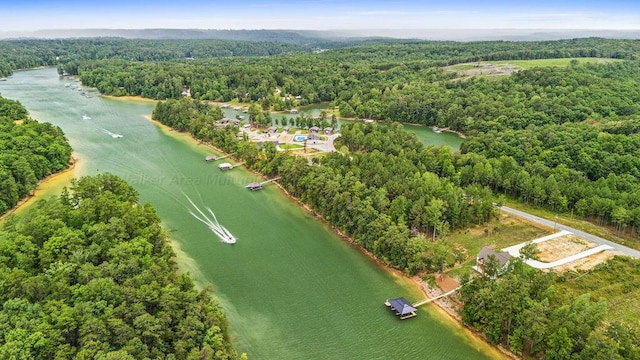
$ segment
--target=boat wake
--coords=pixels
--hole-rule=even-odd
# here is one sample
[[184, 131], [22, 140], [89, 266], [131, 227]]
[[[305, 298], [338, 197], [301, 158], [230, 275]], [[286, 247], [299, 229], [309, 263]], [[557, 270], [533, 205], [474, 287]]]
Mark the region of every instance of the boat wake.
[[109, 131], [105, 129], [101, 129], [104, 130], [102, 131], [109, 135], [113, 138], [122, 138], [123, 136], [124, 135], [114, 133]]
[[195, 218], [204, 224], [208, 226], [211, 231], [219, 237], [222, 242], [230, 244], [234, 244], [237, 240], [224, 226], [220, 225], [213, 211], [207, 206], [206, 209], [210, 215], [205, 214], [199, 207], [195, 205], [189, 197], [185, 195], [190, 203], [198, 214], [195, 214], [193, 210], [189, 210], [189, 213]]

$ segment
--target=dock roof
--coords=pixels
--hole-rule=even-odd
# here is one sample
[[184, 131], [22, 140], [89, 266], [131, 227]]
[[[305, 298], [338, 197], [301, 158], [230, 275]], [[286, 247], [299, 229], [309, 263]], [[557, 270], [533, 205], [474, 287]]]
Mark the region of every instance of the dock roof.
[[417, 309], [403, 297], [401, 297], [394, 299], [390, 299], [389, 302], [394, 310], [399, 313], [400, 317], [401, 316], [413, 313], [413, 312], [417, 311]]

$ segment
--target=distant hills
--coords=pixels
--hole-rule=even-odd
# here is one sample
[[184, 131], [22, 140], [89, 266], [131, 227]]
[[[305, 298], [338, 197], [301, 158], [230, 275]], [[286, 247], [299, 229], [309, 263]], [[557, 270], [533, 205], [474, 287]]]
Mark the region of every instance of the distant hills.
[[625, 39], [640, 39], [640, 30], [600, 30], [508, 29], [427, 29], [387, 30], [383, 29], [314, 31], [304, 30], [223, 30], [201, 29], [69, 29], [39, 30], [28, 32], [0, 32], [0, 39], [33, 38], [53, 39], [58, 38], [115, 37], [134, 39], [206, 39], [260, 41], [274, 41], [305, 45], [326, 41], [347, 41], [384, 38], [405, 39], [438, 40], [467, 41], [500, 40], [522, 41], [531, 40], [552, 40], [576, 38], [595, 37]]

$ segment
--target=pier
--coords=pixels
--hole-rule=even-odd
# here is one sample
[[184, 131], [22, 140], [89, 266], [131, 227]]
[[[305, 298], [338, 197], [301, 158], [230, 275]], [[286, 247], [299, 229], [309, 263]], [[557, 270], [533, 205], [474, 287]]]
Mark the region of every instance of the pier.
[[401, 297], [393, 299], [387, 299], [384, 304], [389, 308], [402, 320], [417, 316], [417, 308], [428, 303], [429, 303], [448, 296], [460, 289], [460, 287], [456, 288], [438, 296], [431, 298], [425, 299], [413, 304], [409, 303], [404, 297]]
[[228, 157], [232, 155], [228, 154], [227, 155], [219, 156], [219, 157], [215, 155], [210, 155], [206, 156], [205, 161], [210, 162], [211, 162], [223, 159]]
[[280, 179], [280, 177], [276, 177], [276, 178], [271, 179], [261, 182], [252, 182], [244, 187], [252, 191], [262, 190], [263, 186], [264, 185], [270, 182], [272, 182]]

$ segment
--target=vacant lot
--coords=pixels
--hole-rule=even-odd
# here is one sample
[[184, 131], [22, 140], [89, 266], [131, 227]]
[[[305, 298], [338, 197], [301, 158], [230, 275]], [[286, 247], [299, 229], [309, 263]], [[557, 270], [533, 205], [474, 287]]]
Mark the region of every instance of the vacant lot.
[[598, 245], [573, 235], [565, 235], [551, 240], [536, 244], [536, 247], [539, 252], [535, 259], [544, 262], [553, 262], [587, 250]]
[[558, 58], [548, 59], [526, 60], [490, 61], [483, 61], [459, 64], [445, 67], [445, 70], [458, 72], [459, 76], [458, 79], [473, 76], [500, 76], [509, 75], [517, 71], [537, 67], [565, 67], [571, 64], [571, 60], [577, 60], [579, 64], [590, 63], [596, 63], [600, 64], [621, 61], [617, 59], [585, 57], [587, 58]]

